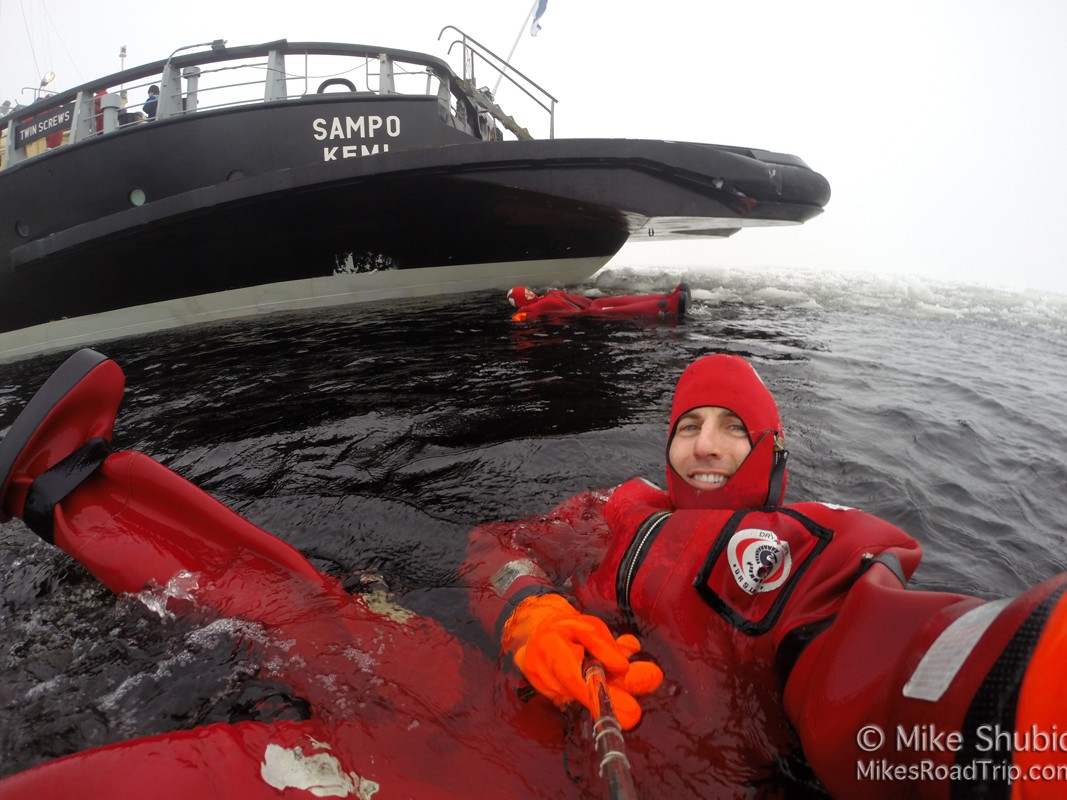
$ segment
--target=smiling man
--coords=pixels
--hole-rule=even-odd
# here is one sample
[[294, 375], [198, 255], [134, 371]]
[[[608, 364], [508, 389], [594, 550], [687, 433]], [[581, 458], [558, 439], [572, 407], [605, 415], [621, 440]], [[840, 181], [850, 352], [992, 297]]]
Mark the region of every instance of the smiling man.
[[676, 508], [745, 508], [781, 503], [785, 487], [786, 457], [781, 419], [774, 398], [751, 365], [739, 356], [716, 354], [699, 359], [691, 364], [679, 379], [672, 404], [670, 433], [667, 451], [667, 482], [672, 505]]
[[720, 488], [738, 469], [752, 449], [748, 432], [741, 418], [728, 409], [712, 406], [706, 406], [690, 410], [680, 419], [671, 442], [669, 452], [669, 462], [674, 470], [691, 486], [698, 491], [708, 491]]
[[[1059, 679], [1067, 648], [1067, 572], [1011, 600], [988, 601], [963, 595], [911, 590], [906, 584], [922, 558], [919, 543], [890, 523], [854, 508], [823, 502], [784, 503], [787, 455], [781, 419], [773, 396], [750, 364], [738, 356], [717, 353], [697, 359], [682, 372], [673, 398], [666, 451], [666, 491], [639, 477], [607, 491], [586, 492], [533, 519], [482, 526], [473, 532], [466, 571], [476, 611], [535, 691], [558, 705], [589, 704], [580, 669], [587, 653], [602, 661], [609, 674], [616, 710], [633, 743], [638, 789], [659, 796], [686, 796], [693, 786], [719, 785], [731, 799], [730, 787], [775, 785], [789, 793], [807, 766], [832, 797], [886, 800], [897, 797], [1006, 796], [1018, 774], [1054, 770], [1055, 780], [1030, 781], [1012, 798], [1061, 797], [1067, 758], [1034, 752], [1012, 739], [992, 752], [985, 745], [987, 731], [1034, 731], [1049, 736], [1067, 726], [1067, 706]], [[693, 754], [676, 786], [640, 786], [641, 775], [682, 752]], [[930, 748], [913, 732], [952, 735], [953, 750]], [[936, 776], [924, 782], [890, 780], [926, 769]], [[880, 735], [903, 730], [904, 739]]]

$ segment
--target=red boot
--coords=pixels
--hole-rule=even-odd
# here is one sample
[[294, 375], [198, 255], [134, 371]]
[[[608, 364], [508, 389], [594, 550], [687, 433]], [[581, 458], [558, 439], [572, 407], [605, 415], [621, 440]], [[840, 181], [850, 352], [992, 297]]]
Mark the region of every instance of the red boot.
[[[124, 390], [124, 376], [117, 364], [91, 349], [83, 349], [68, 358], [53, 374], [29, 402], [0, 444], [0, 521], [8, 521], [12, 516], [24, 518], [33, 530], [51, 542], [50, 508], [93, 471], [107, 455], [115, 418]], [[31, 487], [42, 473], [48, 473], [32, 492]]]
[[682, 317], [686, 315], [692, 302], [690, 286], [686, 283], [682, 281], [667, 297], [667, 307], [664, 313], [673, 314]]
[[238, 558], [254, 555], [272, 564], [270, 571], [303, 578], [317, 584], [323, 577], [292, 547], [250, 523], [196, 487], [142, 453], [110, 451], [110, 439], [124, 388], [124, 376], [117, 364], [91, 349], [80, 350], [63, 363], [29, 402], [0, 444], [0, 521], [18, 517], [44, 539], [71, 554], [114, 592], [139, 591], [149, 582], [164, 585], [180, 571], [224, 573]]

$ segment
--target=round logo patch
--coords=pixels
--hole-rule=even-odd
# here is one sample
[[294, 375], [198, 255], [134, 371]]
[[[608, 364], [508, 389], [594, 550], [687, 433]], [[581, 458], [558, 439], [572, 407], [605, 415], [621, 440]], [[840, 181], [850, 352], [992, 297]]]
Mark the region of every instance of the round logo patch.
[[750, 528], [737, 531], [731, 538], [728, 547], [728, 559], [731, 571], [738, 585], [742, 590], [751, 595], [776, 590], [788, 577], [791, 570], [791, 557], [788, 543], [780, 540], [772, 531], [760, 529]]

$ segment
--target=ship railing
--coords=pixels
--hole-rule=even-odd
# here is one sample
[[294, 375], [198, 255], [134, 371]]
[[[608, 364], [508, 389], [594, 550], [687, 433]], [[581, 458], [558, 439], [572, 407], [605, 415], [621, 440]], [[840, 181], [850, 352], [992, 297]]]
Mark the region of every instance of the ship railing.
[[[293, 102], [330, 92], [341, 92], [353, 97], [388, 94], [429, 96], [437, 98], [440, 116], [448, 124], [482, 140], [502, 137], [494, 118], [520, 139], [531, 135], [503, 113], [485, 90], [477, 90], [469, 77], [460, 78], [445, 61], [419, 53], [334, 43], [290, 43], [284, 40], [254, 46], [227, 48], [223, 40], [190, 47], [211, 49], [189, 54], [181, 47], [164, 60], [122, 72], [47, 97], [0, 117], [0, 169], [49, 151], [134, 127], [189, 115], [272, 102]], [[148, 105], [149, 87], [160, 89], [153, 116]], [[549, 112], [548, 136], [553, 134], [552, 116], [555, 100], [548, 107], [540, 96], [537, 102]], [[463, 49], [479, 46], [468, 37]], [[509, 78], [515, 85], [519, 72]], [[529, 87], [519, 86], [530, 97]]]
[[[459, 37], [450, 43], [446, 52], [451, 55], [456, 45], [460, 45], [462, 62], [462, 87], [480, 108], [482, 113], [495, 119], [519, 138], [533, 138], [526, 129], [518, 127], [513, 118], [507, 115], [496, 102], [501, 93], [500, 85], [506, 81], [507, 87], [516, 92], [518, 101], [544, 112], [548, 119], [548, 138], [554, 138], [556, 98], [496, 53], [451, 24], [440, 31], [438, 41], [450, 30]], [[494, 83], [492, 88], [487, 85], [478, 88], [479, 66], [487, 68]]]

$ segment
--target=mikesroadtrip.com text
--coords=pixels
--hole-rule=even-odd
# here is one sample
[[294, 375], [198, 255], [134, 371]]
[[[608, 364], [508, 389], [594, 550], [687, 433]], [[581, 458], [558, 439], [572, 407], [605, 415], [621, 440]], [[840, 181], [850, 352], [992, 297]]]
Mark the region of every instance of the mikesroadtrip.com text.
[[[995, 724], [978, 726], [968, 740], [961, 731], [942, 731], [931, 725], [901, 726], [887, 730], [875, 725], [865, 725], [857, 732], [855, 741], [861, 751], [880, 756], [856, 761], [856, 779], [862, 781], [965, 781], [970, 782], [1067, 781], [1067, 730], [1060, 730], [1055, 726], [1043, 731], [1035, 726], [1023, 730], [1005, 729]], [[1025, 765], [1012, 763], [1013, 753], [1031, 753]], [[966, 756], [953, 763], [945, 763], [946, 755], [959, 753], [966, 748]], [[1049, 754], [1048, 764], [1042, 764], [1034, 754]]]

